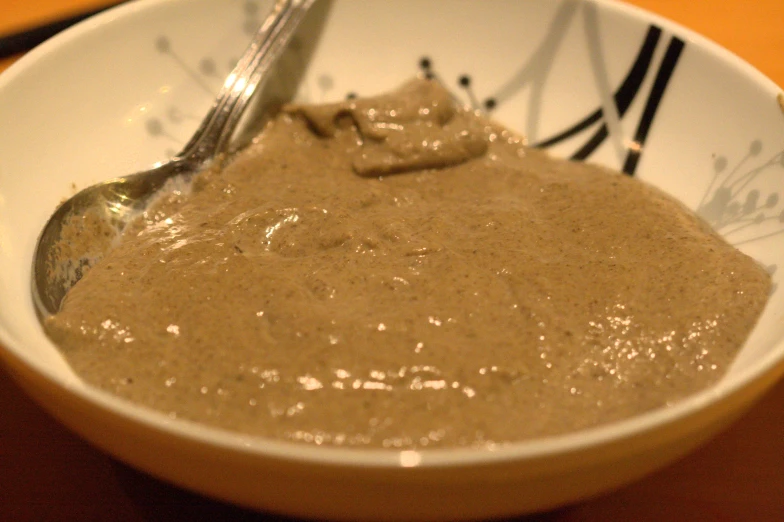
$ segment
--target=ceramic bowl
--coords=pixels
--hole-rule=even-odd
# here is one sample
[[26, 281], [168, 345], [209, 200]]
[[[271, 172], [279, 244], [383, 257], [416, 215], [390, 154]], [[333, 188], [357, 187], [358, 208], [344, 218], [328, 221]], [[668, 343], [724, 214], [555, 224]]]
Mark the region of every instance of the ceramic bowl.
[[[734, 420], [777, 380], [784, 369], [784, 292], [775, 290], [761, 320], [727, 375], [718, 384], [669, 408], [578, 433], [517, 443], [488, 452], [468, 449], [423, 451], [366, 451], [312, 447], [243, 436], [177, 420], [125, 402], [83, 384], [45, 336], [35, 316], [30, 293], [31, 263], [36, 237], [55, 206], [75, 190], [104, 179], [142, 169], [175, 153], [187, 140], [271, 2], [236, 0], [140, 0], [115, 8], [82, 23], [36, 48], [0, 77], [0, 353], [7, 368], [30, 395], [59, 420], [103, 450], [140, 469], [190, 489], [245, 506], [294, 515], [338, 519], [460, 519], [508, 515], [544, 510], [605, 491], [637, 478], [685, 454]], [[316, 6], [266, 92], [294, 92], [301, 101], [320, 102], [385, 91], [420, 73], [436, 76], [461, 99], [527, 136], [531, 144], [548, 147], [554, 154], [600, 162], [659, 186], [698, 212], [732, 243], [767, 267], [777, 283], [784, 260], [784, 199], [780, 193], [784, 171], [784, 115], [776, 99], [781, 90], [753, 68], [711, 42], [664, 19], [614, 1], [495, 0], [321, 2]]]

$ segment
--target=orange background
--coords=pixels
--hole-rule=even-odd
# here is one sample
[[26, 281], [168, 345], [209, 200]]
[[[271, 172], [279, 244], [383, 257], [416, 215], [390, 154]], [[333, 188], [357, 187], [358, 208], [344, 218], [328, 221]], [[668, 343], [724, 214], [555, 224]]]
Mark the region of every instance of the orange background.
[[[0, 370], [0, 520], [19, 521], [153, 521], [188, 520], [267, 521], [278, 518], [251, 513], [188, 493], [134, 471], [90, 447], [47, 416]], [[524, 520], [537, 521], [765, 521], [784, 522], [784, 385], [783, 381], [739, 423], [691, 456], [639, 482], [611, 494], [554, 512]], [[711, 38], [749, 62], [784, 87], [784, 0], [629, 0], [633, 4], [664, 15]], [[0, 35], [111, 3], [99, 0], [0, 0]], [[7, 67], [14, 59], [0, 60], [0, 71]]]

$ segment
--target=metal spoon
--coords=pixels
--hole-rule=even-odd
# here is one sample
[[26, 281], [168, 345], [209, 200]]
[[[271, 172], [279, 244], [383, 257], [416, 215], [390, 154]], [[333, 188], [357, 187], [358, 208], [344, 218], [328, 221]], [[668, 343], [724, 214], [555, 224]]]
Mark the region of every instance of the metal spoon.
[[201, 170], [215, 158], [226, 151], [231, 137], [249, 100], [264, 76], [283, 51], [306, 13], [315, 0], [279, 0], [226, 80], [212, 107], [189, 142], [174, 158], [149, 170], [110, 180], [84, 189], [63, 203], [54, 213], [45, 226], [38, 240], [33, 260], [32, 291], [35, 308], [40, 320], [57, 312], [66, 293], [104, 252], [98, 244], [67, 243], [68, 259], [60, 259], [64, 227], [70, 218], [93, 212], [119, 231], [146, 205], [165, 182], [176, 176], [189, 176]]

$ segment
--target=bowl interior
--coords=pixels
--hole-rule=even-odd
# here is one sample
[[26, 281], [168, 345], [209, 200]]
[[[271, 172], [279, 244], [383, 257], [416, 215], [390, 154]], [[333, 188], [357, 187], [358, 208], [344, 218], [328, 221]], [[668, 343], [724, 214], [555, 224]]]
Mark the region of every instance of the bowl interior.
[[[733, 244], [765, 265], [778, 281], [777, 267], [784, 262], [784, 200], [779, 192], [784, 171], [784, 116], [776, 103], [777, 86], [724, 50], [662, 19], [610, 1], [577, 1], [455, 0], [450, 2], [321, 0], [265, 90], [268, 98], [294, 91], [300, 101], [322, 102], [387, 91], [416, 74], [434, 74], [462, 100], [527, 136], [531, 144], [547, 144], [555, 155], [581, 157], [626, 171], [669, 192], [702, 215]], [[174, 154], [188, 139], [272, 1], [216, 0], [149, 0], [130, 3], [90, 20], [44, 44], [0, 77], [0, 154], [0, 336], [7, 352], [48, 377], [90, 395], [42, 332], [34, 314], [30, 293], [31, 258], [38, 233], [59, 201], [91, 183], [143, 169]], [[784, 295], [776, 289], [763, 317], [728, 375], [699, 401], [737, 386], [784, 358]]]

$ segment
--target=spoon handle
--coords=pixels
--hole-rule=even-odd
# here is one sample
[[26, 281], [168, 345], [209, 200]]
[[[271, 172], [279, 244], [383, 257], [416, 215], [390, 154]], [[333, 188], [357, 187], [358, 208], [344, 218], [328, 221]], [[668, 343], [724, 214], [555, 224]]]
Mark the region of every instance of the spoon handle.
[[177, 160], [190, 164], [199, 166], [226, 150], [228, 142], [240, 120], [243, 110], [251, 98], [261, 80], [283, 51], [310, 7], [316, 0], [278, 0], [272, 11], [261, 25], [250, 44], [225, 82], [212, 107], [191, 139], [177, 156]]

